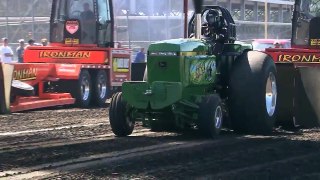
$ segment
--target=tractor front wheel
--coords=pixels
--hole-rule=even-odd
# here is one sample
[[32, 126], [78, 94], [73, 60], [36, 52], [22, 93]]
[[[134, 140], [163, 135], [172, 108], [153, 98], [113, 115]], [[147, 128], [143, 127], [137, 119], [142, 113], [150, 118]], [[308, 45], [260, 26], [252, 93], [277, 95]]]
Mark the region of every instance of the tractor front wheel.
[[205, 97], [204, 97], [200, 105], [199, 110], [199, 129], [205, 136], [213, 138], [220, 134], [221, 128], [222, 128], [223, 118], [223, 111], [221, 99], [218, 95], [213, 95]]
[[135, 122], [134, 121], [130, 114], [130, 109], [129, 109], [127, 104], [122, 98], [122, 92], [117, 92], [119, 93], [114, 94], [111, 100], [109, 111], [109, 118], [111, 127], [113, 132], [116, 136], [123, 137], [132, 134], [134, 127]]

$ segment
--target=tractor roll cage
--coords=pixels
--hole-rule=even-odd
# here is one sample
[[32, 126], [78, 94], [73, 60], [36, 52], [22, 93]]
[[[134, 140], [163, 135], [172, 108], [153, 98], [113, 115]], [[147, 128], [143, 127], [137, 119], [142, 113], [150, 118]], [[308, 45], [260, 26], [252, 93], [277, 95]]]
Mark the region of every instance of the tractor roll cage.
[[[93, 45], [101, 47], [114, 47], [114, 39], [113, 35], [114, 27], [114, 22], [112, 0], [53, 0], [52, 7], [50, 22], [50, 42], [59, 44], [68, 45], [72, 46], [77, 44], [86, 45], [86, 44]], [[75, 33], [71, 33], [66, 32], [66, 24], [69, 20], [73, 22], [77, 21], [79, 26], [78, 25], [79, 32]], [[88, 3], [91, 14], [86, 12], [84, 7], [86, 3]], [[79, 40], [78, 43], [73, 43], [67, 44], [66, 42], [71, 40], [69, 39], [75, 39]], [[71, 42], [77, 42], [76, 40]]]
[[[211, 9], [214, 9], [219, 11], [220, 13], [221, 11], [221, 15], [225, 21], [226, 35], [225, 39], [225, 43], [233, 43], [236, 39], [236, 26], [234, 21], [230, 13], [226, 8], [218, 6], [205, 6], [201, 13], [201, 16], [203, 17], [205, 12]], [[195, 22], [195, 18], [196, 14], [194, 13], [189, 22], [188, 27], [188, 37], [191, 37], [193, 33], [194, 35], [195, 29], [194, 31]]]

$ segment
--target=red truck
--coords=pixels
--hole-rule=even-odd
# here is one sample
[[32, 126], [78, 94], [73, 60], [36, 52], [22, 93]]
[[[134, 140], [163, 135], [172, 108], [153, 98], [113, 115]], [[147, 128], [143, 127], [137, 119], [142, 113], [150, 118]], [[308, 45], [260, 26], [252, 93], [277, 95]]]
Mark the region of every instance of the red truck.
[[265, 50], [274, 60], [276, 64], [278, 77], [277, 75], [278, 96], [277, 103], [277, 118], [280, 123], [285, 126], [291, 127], [296, 125], [300, 125], [304, 127], [312, 127], [320, 125], [320, 81], [318, 77], [320, 76], [320, 30], [319, 32], [320, 20], [319, 12], [320, 6], [320, 2], [312, 0], [308, 1], [304, 0], [295, 0], [292, 22], [292, 33], [291, 44], [292, 48], [285, 48], [281, 49], [271, 48]]
[[24, 59], [24, 63], [8, 64], [1, 64], [0, 83], [0, 92], [2, 97], [0, 101], [1, 113], [14, 112], [59, 105], [74, 104], [81, 107], [89, 107], [90, 105], [103, 106], [107, 98], [115, 90], [120, 88], [123, 82], [131, 79], [131, 50], [126, 48], [119, 48], [113, 39], [114, 27], [113, 4], [112, 0], [106, 0], [102, 1], [98, 0], [53, 0], [50, 22], [50, 46], [30, 46], [25, 50]]

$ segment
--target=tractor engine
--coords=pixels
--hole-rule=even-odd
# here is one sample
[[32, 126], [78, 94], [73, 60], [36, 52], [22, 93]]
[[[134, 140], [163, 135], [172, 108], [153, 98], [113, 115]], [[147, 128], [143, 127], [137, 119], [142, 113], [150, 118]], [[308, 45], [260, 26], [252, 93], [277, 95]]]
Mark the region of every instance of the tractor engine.
[[[195, 85], [206, 85], [211, 84], [215, 82], [216, 74], [216, 60], [215, 56], [211, 55], [207, 55], [208, 51], [211, 47], [211, 45], [202, 41], [198, 40], [190, 39], [177, 39], [175, 40], [169, 40], [154, 44], [149, 47], [147, 67], [150, 73], [148, 73], [148, 82], [150, 83], [158, 81], [177, 82], [181, 83], [184, 88], [189, 88]], [[201, 90], [205, 93], [205, 88]]]

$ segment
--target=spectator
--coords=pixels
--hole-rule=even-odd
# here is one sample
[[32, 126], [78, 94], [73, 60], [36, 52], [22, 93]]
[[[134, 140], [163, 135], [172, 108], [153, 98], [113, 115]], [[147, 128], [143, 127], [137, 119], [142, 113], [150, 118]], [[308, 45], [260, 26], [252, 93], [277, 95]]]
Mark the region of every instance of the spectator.
[[134, 63], [144, 63], [145, 61], [145, 57], [144, 48], [141, 48], [139, 52], [137, 54], [135, 58], [135, 59]]
[[47, 46], [48, 44], [48, 42], [46, 38], [42, 38], [44, 39], [41, 39], [42, 46]]
[[34, 46], [35, 41], [33, 39], [29, 39], [31, 40], [28, 40], [28, 45], [25, 47]]
[[13, 60], [13, 53], [12, 49], [8, 46], [8, 38], [4, 37], [3, 39], [2, 37], [3, 44], [0, 49], [1, 53], [1, 59], [0, 61], [4, 63], [11, 63]]
[[18, 48], [17, 46], [16, 52], [18, 57], [18, 61], [19, 63], [23, 63], [23, 57], [25, 48], [25, 44], [24, 39], [20, 39], [19, 41], [18, 39], [19, 44], [20, 44]]
[[94, 44], [95, 42], [95, 30], [94, 25], [95, 27], [96, 20], [94, 12], [90, 9], [90, 4], [88, 3], [84, 3], [83, 6], [83, 11], [80, 15], [82, 31], [82, 42], [88, 44]]
[[92, 20], [95, 20], [95, 16], [91, 9], [90, 10], [90, 6], [89, 3], [84, 3], [83, 6], [83, 12], [80, 14], [81, 20], [90, 20], [88, 21]]
[[274, 48], [281, 48], [281, 44], [277, 41], [275, 42], [274, 43]]

